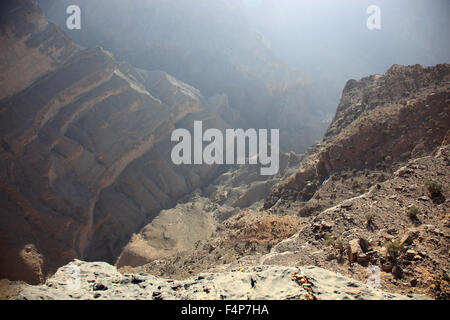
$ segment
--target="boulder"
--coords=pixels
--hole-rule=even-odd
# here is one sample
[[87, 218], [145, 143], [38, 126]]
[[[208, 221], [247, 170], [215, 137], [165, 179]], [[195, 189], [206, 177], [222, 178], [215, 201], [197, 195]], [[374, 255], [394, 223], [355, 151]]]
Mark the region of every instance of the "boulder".
[[360, 239], [354, 239], [350, 241], [347, 247], [347, 253], [349, 262], [351, 263], [357, 260], [357, 257], [364, 254], [363, 251], [360, 246]]
[[409, 249], [411, 250], [407, 250], [405, 256], [406, 254], [406, 258], [409, 260], [413, 260], [416, 255], [418, 255], [418, 252], [414, 250]]

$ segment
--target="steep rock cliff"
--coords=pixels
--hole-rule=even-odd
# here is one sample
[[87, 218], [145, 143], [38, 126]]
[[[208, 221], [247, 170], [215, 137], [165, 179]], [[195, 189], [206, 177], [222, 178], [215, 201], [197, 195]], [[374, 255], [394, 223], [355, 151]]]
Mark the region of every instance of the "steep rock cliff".
[[50, 272], [75, 257], [113, 261], [133, 233], [162, 209], [172, 206], [176, 200], [210, 180], [219, 167], [198, 166], [178, 167], [170, 162], [170, 134], [177, 125], [188, 129], [195, 119], [212, 119], [204, 123], [219, 128], [225, 126], [219, 117], [213, 116], [199, 91], [163, 72], [139, 70], [125, 63], [118, 63], [111, 54], [99, 47], [81, 50], [55, 25], [47, 22], [42, 12], [33, 0], [21, 1], [3, 1], [0, 41], [3, 73], [1, 78], [0, 103], [0, 179], [1, 201], [0, 246], [4, 257], [1, 261], [0, 276], [28, 281], [34, 283], [41, 281]]
[[311, 148], [298, 171], [286, 181], [275, 187], [265, 203], [265, 208], [272, 208], [280, 199], [301, 200], [309, 200], [322, 182], [326, 180], [336, 172], [377, 168], [382, 169], [403, 162], [407, 159], [429, 153], [442, 143], [449, 131], [450, 65], [444, 64], [431, 67], [394, 65], [383, 75], [375, 75], [359, 80], [351, 80], [347, 82], [335, 116], [322, 141]]

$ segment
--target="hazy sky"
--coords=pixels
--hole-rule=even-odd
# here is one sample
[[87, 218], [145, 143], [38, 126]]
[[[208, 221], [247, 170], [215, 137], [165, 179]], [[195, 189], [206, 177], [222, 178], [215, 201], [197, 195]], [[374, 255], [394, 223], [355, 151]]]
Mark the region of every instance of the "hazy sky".
[[[343, 86], [343, 82], [349, 78], [357, 78], [374, 73], [383, 73], [393, 64], [414, 64], [431, 65], [450, 62], [450, 0], [282, 0], [243, 0], [251, 26], [263, 36], [277, 54], [293, 67], [306, 72], [313, 80], [324, 81], [330, 80], [337, 86], [335, 90]], [[370, 5], [377, 5], [381, 11], [381, 30], [369, 30], [365, 24], [370, 15], [365, 12]]]

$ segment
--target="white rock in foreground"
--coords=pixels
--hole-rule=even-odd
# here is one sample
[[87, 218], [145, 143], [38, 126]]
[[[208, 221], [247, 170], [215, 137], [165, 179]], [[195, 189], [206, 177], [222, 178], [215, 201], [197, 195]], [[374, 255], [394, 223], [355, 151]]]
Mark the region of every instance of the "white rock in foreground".
[[222, 273], [206, 273], [190, 279], [179, 281], [159, 278], [151, 275], [142, 274], [136, 275], [119, 273], [115, 267], [103, 262], [85, 262], [76, 260], [59, 269], [44, 285], [36, 286], [26, 286], [16, 299], [40, 300], [93, 299], [134, 300], [138, 299], [151, 300], [169, 300], [184, 299], [188, 300], [233, 299], [239, 300], [294, 299], [304, 299], [308, 297], [308, 291], [291, 278], [293, 273], [305, 275], [311, 285], [312, 293], [316, 299], [423, 299], [427, 297], [419, 296], [407, 297], [371, 289], [366, 284], [317, 267], [302, 267], [298, 268], [277, 266], [267, 266], [245, 267], [239, 270]]

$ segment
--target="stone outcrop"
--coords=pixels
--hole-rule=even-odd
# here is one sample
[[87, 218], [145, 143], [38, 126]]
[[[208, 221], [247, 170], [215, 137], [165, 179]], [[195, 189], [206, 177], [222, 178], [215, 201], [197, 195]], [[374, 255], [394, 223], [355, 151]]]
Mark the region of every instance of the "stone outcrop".
[[[112, 266], [105, 263], [97, 262], [87, 263], [76, 260], [58, 270], [43, 286], [25, 286], [15, 299], [22, 300], [132, 300], [242, 300], [303, 300], [314, 299], [321, 300], [336, 299], [359, 300], [385, 300], [424, 299], [425, 297], [416, 295], [406, 296], [388, 293], [369, 287], [363, 283], [317, 267], [297, 267], [259, 266], [234, 269], [223, 273], [204, 273], [190, 279], [179, 281], [164, 279], [149, 275], [141, 274], [137, 275], [120, 273]], [[300, 284], [297, 280], [300, 275], [309, 282], [310, 289]]]

